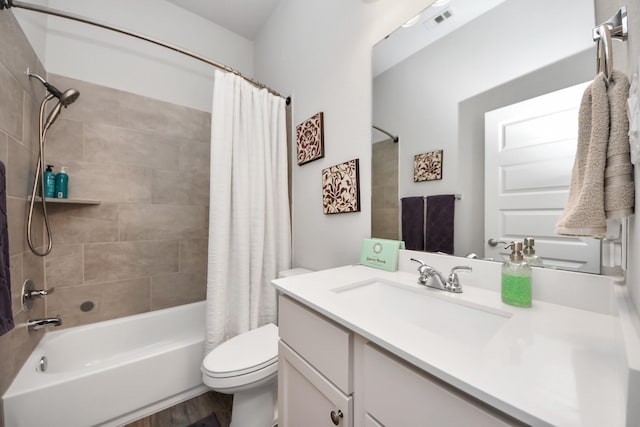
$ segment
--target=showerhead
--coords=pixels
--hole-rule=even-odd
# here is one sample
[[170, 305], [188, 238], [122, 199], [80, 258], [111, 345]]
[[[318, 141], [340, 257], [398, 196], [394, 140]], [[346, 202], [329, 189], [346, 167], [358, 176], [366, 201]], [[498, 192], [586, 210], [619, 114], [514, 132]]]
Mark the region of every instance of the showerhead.
[[62, 93], [60, 97], [59, 96], [59, 101], [62, 105], [66, 107], [77, 100], [80, 94], [78, 90], [71, 88]]
[[50, 94], [54, 96], [59, 99], [60, 103], [65, 107], [74, 102], [79, 97], [80, 93], [75, 89], [69, 89], [64, 92], [61, 91], [40, 76], [31, 72], [27, 71], [27, 75], [30, 77], [33, 77], [37, 79], [43, 84]]

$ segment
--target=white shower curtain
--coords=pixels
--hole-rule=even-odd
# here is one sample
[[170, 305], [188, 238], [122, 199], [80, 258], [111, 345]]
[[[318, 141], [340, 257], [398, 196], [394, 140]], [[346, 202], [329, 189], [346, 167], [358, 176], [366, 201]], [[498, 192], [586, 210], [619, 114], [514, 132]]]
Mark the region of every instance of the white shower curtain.
[[236, 335], [276, 320], [276, 294], [270, 283], [280, 270], [290, 268], [291, 246], [289, 203], [288, 196], [285, 106], [283, 99], [256, 88], [243, 79], [232, 74], [215, 71], [212, 112], [209, 235], [207, 291], [206, 353], [224, 341]]

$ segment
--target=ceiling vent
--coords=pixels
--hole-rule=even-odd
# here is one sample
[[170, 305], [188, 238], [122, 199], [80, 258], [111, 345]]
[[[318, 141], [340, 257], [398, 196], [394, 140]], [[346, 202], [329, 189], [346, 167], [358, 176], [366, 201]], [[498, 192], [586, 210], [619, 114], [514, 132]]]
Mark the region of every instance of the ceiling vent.
[[452, 16], [452, 12], [450, 8], [447, 8], [447, 9], [438, 15], [433, 18], [433, 20], [436, 24], [440, 24], [451, 17]]

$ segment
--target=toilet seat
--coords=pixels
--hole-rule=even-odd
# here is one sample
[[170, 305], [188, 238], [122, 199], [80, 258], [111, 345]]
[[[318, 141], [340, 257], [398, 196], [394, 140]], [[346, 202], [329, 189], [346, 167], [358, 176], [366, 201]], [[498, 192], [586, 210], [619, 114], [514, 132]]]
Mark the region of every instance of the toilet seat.
[[238, 335], [218, 346], [205, 357], [202, 366], [203, 375], [212, 379], [221, 379], [238, 377], [254, 373], [258, 374], [258, 371], [265, 370], [261, 377], [269, 375], [273, 371], [277, 371], [278, 333], [278, 327], [271, 323]]

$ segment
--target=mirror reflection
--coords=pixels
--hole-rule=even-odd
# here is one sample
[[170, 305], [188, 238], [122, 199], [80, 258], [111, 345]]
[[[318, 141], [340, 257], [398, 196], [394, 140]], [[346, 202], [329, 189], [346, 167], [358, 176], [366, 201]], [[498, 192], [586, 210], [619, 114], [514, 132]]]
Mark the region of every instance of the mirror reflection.
[[[481, 258], [501, 260], [507, 253], [502, 242], [492, 246], [488, 243], [534, 237], [536, 251], [548, 267], [598, 273], [603, 259], [612, 258], [607, 246], [603, 255], [600, 240], [561, 238], [554, 231], [556, 221], [566, 202], [577, 137], [577, 108], [585, 86], [575, 86], [592, 80], [596, 70], [596, 52], [591, 33], [595, 21], [593, 3], [580, 0], [530, 2], [526, 0], [441, 0], [376, 45], [373, 51], [373, 125], [385, 131], [373, 130], [373, 164], [372, 237], [401, 239], [400, 200], [404, 198], [450, 194], [456, 196], [453, 224], [453, 255], [460, 256], [474, 254]], [[441, 179], [414, 182], [414, 156], [442, 150]], [[506, 164], [498, 158], [497, 151], [500, 144], [527, 146]], [[394, 143], [388, 134], [397, 135], [400, 142]]]

